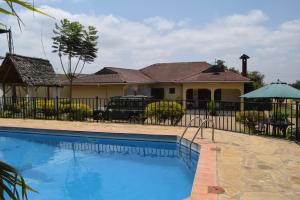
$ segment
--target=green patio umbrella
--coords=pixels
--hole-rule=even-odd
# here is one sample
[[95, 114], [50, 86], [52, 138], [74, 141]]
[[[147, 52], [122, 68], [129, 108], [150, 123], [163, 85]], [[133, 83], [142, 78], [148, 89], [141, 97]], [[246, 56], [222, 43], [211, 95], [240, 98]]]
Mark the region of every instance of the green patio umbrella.
[[284, 82], [279, 81], [275, 82], [260, 88], [249, 93], [245, 94], [240, 97], [244, 98], [263, 98], [282, 99], [300, 99], [300, 90], [297, 89], [291, 86]]
[[[275, 107], [274, 106], [274, 111], [275, 115], [274, 116], [275, 120], [277, 120], [279, 108], [280, 108], [281, 101], [279, 100], [290, 99], [300, 99], [300, 90], [297, 89], [291, 86], [286, 83], [279, 80], [277, 81], [265, 86], [246, 94], [245, 94], [240, 97], [245, 98], [256, 98], [254, 99], [264, 98], [275, 99], [277, 103]], [[275, 133], [273, 134], [276, 134], [276, 130]]]

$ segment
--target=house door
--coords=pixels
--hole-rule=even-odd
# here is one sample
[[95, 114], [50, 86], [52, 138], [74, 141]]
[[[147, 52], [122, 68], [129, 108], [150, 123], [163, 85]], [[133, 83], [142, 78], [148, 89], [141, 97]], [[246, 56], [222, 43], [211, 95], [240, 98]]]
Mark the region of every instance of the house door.
[[151, 91], [151, 96], [156, 99], [162, 99], [160, 100], [164, 99], [164, 88], [152, 88]]
[[211, 91], [207, 89], [198, 89], [198, 107], [201, 108], [207, 108], [208, 103], [211, 99]]
[[214, 96], [214, 100], [217, 101], [221, 101], [222, 93], [221, 94], [221, 89], [217, 89], [216, 91], [215, 89]]

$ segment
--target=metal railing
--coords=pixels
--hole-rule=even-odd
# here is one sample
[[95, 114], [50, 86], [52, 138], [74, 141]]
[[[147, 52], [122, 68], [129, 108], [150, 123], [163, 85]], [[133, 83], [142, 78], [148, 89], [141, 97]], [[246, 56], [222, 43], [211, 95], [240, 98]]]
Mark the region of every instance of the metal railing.
[[212, 142], [216, 141], [214, 140], [215, 126], [213, 121], [209, 119], [204, 119], [206, 120], [202, 121], [201, 125], [199, 126], [198, 130], [194, 136], [193, 137], [190, 144], [190, 149], [192, 144], [196, 138], [198, 134], [199, 130], [201, 130], [201, 139], [205, 138], [203, 136], [203, 132], [204, 124], [205, 126], [207, 122], [211, 122], [212, 124], [212, 128], [211, 126], [212, 130]]
[[[194, 120], [199, 119], [200, 122], [202, 122], [202, 119], [198, 116], [196, 117], [195, 117], [189, 121], [188, 125], [185, 127], [185, 129], [182, 134], [179, 141], [180, 145], [181, 143], [181, 142], [185, 135], [187, 131], [191, 126], [193, 121], [196, 121]], [[200, 129], [200, 127], [199, 127], [196, 133], [197, 135]]]
[[213, 101], [185, 100], [149, 100], [145, 99], [139, 100], [135, 99], [127, 100], [118, 100], [106, 99], [97, 97], [93, 98], [74, 98], [70, 100], [66, 98], [43, 98], [21, 97], [15, 98], [7, 97], [5, 98], [0, 98], [0, 118], [44, 119], [49, 120], [81, 121], [94, 122], [130, 123], [135, 124], [158, 125], [190, 127], [199, 127], [203, 121], [195, 119], [208, 119], [204, 125], [211, 126], [213, 124], [215, 129], [235, 132], [247, 134], [252, 134], [283, 138], [287, 139], [300, 141], [300, 107], [299, 102], [285, 101], [279, 103], [279, 105], [269, 100], [259, 101], [248, 100], [243, 102]]

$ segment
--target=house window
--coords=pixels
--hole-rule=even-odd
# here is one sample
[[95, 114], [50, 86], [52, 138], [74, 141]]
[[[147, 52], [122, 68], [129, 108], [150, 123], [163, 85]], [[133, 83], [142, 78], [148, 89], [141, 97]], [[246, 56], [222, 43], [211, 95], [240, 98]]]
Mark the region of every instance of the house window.
[[175, 88], [169, 88], [169, 94], [175, 94]]

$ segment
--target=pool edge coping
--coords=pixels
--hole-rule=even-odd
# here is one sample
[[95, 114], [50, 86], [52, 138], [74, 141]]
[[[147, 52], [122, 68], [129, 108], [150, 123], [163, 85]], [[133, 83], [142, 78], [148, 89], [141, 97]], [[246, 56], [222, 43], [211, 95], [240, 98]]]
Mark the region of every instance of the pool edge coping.
[[[209, 193], [208, 187], [217, 185], [216, 166], [216, 151], [211, 149], [216, 148], [216, 144], [212, 143], [208, 143], [201, 140], [199, 143], [199, 141], [195, 142], [198, 147], [196, 151], [201, 155], [198, 161], [191, 192], [191, 195], [185, 199], [193, 200], [197, 200], [201, 199], [206, 200], [217, 200], [217, 194]], [[0, 126], [0, 129], [11, 129], [18, 130], [22, 129], [31, 130], [40, 130], [48, 132], [55, 131], [63, 132], [64, 131], [76, 133], [89, 133], [94, 135], [85, 135], [88, 137], [94, 137], [100, 134], [106, 133], [117, 136], [123, 135], [130, 136], [135, 136], [139, 135], [139, 136], [167, 138], [176, 138], [177, 144], [180, 138], [177, 134], [166, 134], [168, 135], [160, 134], [138, 133], [114, 132], [106, 131], [104, 132], [87, 130], [89, 131], [83, 131], [68, 129], [55, 129], [30, 127], [10, 126]], [[152, 137], [151, 141], [155, 141]], [[184, 139], [188, 142], [190, 140]], [[55, 134], [58, 135], [64, 135], [62, 134]], [[132, 138], [127, 138], [128, 139], [134, 139]], [[161, 140], [155, 140], [158, 141], [163, 141]], [[145, 140], [145, 138], [142, 139]]]

